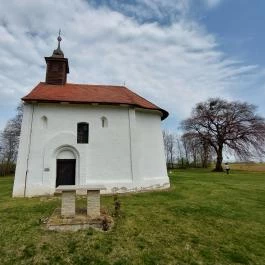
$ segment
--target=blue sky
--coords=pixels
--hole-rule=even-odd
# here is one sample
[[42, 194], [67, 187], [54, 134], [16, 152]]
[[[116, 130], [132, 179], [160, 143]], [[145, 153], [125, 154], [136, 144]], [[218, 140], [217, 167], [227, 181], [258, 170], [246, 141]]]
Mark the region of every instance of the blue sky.
[[265, 40], [264, 29], [265, 15], [264, 17], [265, 2], [261, 0], [251, 1], [247, 0], [231, 1], [226, 0], [217, 8], [211, 10], [202, 17], [201, 22], [208, 28], [206, 29], [215, 34], [220, 44], [220, 47], [228, 54], [232, 56], [236, 56], [241, 59], [256, 64], [264, 64], [265, 59], [264, 46]]
[[163, 127], [175, 131], [182, 119], [187, 118], [192, 108], [197, 102], [205, 100], [209, 97], [221, 97], [231, 100], [247, 101], [258, 106], [259, 113], [265, 117], [264, 99], [265, 95], [265, 57], [264, 53], [265, 37], [263, 28], [265, 23], [265, 0], [162, 0], [130, 0], [126, 1], [114, 0], [87, 1], [81, 0], [42, 0], [36, 1], [0, 0], [0, 98], [0, 130], [4, 127], [6, 121], [14, 115], [14, 110], [20, 98], [26, 94], [40, 81], [44, 81], [45, 71], [44, 56], [49, 56], [55, 47], [58, 28], [62, 29], [62, 48], [70, 63], [70, 74], [68, 80], [75, 83], [121, 84], [125, 82], [128, 87], [148, 99], [170, 112], [170, 117], [163, 123]]
[[[247, 64], [256, 65], [262, 70], [264, 70], [265, 62], [265, 55], [264, 50], [265, 40], [264, 29], [265, 17], [264, 13], [265, 9], [265, 1], [261, 0], [250, 1], [246, 0], [234, 1], [224, 0], [218, 7], [207, 12], [205, 14], [201, 19], [201, 23], [205, 25], [208, 31], [214, 34], [220, 46], [220, 49], [230, 56], [242, 61]], [[264, 72], [260, 77], [250, 80], [250, 85], [244, 86], [240, 89], [239, 87], [239, 93], [233, 93], [233, 98], [235, 99], [239, 98], [250, 102], [257, 105], [263, 117], [265, 113], [264, 100], [265, 97]]]

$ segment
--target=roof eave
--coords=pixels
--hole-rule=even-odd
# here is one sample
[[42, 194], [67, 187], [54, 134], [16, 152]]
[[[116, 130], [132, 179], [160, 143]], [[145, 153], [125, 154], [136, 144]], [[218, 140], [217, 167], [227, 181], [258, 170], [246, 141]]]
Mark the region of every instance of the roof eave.
[[46, 103], [50, 103], [54, 104], [55, 103], [59, 103], [66, 102], [70, 104], [94, 104], [96, 103], [100, 105], [114, 105], [127, 104], [127, 105], [136, 107], [149, 110], [154, 110], [159, 111], [162, 113], [161, 120], [165, 120], [169, 115], [169, 114], [166, 110], [159, 108], [146, 108], [142, 106], [135, 104], [126, 103], [118, 102], [114, 103], [116, 102], [109, 103], [111, 102], [98, 102], [94, 101], [88, 102], [78, 101], [60, 100], [54, 100], [36, 99], [30, 99], [26, 96], [20, 99], [28, 103], [32, 102]]

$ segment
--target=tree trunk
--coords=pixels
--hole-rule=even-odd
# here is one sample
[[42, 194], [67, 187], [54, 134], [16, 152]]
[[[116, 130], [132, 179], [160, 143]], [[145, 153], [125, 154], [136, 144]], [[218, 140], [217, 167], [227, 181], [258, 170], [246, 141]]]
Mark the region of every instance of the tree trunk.
[[217, 151], [217, 158], [216, 165], [214, 171], [218, 172], [222, 172], [223, 171], [222, 164], [223, 158], [222, 153], [222, 149], [224, 148], [220, 147], [219, 148]]

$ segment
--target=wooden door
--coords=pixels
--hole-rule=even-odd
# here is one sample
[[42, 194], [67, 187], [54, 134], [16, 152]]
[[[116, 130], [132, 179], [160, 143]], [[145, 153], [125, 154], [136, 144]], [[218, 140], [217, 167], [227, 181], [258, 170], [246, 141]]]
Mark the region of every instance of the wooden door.
[[60, 185], [75, 185], [76, 160], [74, 159], [57, 159], [57, 170], [56, 183], [56, 187], [58, 187]]

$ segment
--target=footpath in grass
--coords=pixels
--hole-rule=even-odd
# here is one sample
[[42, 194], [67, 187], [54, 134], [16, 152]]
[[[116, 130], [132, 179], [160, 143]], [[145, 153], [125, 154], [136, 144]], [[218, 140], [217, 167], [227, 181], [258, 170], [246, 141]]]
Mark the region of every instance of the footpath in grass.
[[[231, 175], [198, 170], [177, 170], [170, 173], [171, 185], [170, 191], [164, 191], [123, 195], [119, 196], [121, 203], [122, 216], [115, 219], [115, 227], [109, 232], [98, 232], [90, 229], [76, 232], [56, 232], [43, 230], [39, 223], [40, 218], [49, 216], [55, 208], [60, 206], [59, 198], [25, 198], [15, 199], [11, 198], [13, 177], [0, 178], [0, 264], [105, 264], [122, 264], [185, 264], [194, 265], [199, 264], [220, 265], [243, 264], [265, 265], [265, 174], [261, 172], [257, 173], [240, 171], [234, 172]], [[113, 196], [103, 196], [102, 201], [102, 207], [109, 212], [113, 211]]]

